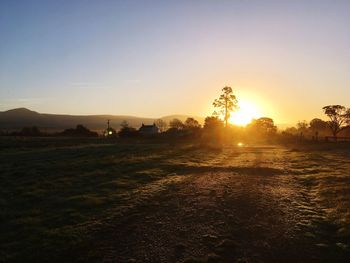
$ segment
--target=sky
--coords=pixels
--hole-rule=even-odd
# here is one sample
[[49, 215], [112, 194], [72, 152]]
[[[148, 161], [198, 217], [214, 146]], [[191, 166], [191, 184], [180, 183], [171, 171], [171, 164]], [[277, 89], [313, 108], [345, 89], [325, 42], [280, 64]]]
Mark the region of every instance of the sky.
[[288, 0], [270, 1], [266, 0], [197, 1], [193, 0], [181, 1], [111, 1], [72, 1], [32, 1], [0, 0], [0, 111], [22, 107], [45, 113], [80, 114], [103, 114], [132, 115], [146, 117], [158, 117], [173, 114], [184, 114], [198, 116], [207, 116], [213, 112], [212, 103], [224, 86], [231, 86], [239, 101], [253, 106], [258, 115], [271, 117], [278, 123], [295, 123], [299, 120], [310, 120], [315, 117], [323, 117], [322, 107], [331, 104], [349, 106], [350, 90], [350, 1], [326, 0]]

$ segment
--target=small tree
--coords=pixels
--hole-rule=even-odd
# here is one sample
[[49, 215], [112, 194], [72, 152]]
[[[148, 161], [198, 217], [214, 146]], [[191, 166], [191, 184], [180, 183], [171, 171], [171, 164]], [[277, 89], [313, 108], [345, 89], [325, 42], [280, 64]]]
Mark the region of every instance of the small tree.
[[129, 123], [125, 120], [123, 120], [120, 125], [122, 128], [128, 128], [129, 127]]
[[21, 130], [20, 134], [23, 136], [38, 136], [42, 135], [42, 134], [37, 126], [33, 126], [31, 127], [25, 127]]
[[137, 137], [139, 134], [137, 130], [135, 128], [131, 127], [125, 127], [121, 128], [118, 132], [118, 136], [122, 138], [133, 137]]
[[330, 105], [323, 107], [324, 112], [329, 118], [328, 125], [331, 130], [333, 137], [335, 137], [336, 138], [338, 133], [349, 126], [350, 122], [350, 109], [346, 109], [346, 107], [339, 105]]
[[204, 129], [207, 130], [217, 130], [223, 128], [223, 123], [219, 118], [211, 116], [212, 117], [207, 117], [205, 118]]
[[184, 130], [186, 135], [189, 136], [195, 137], [201, 133], [201, 126], [198, 121], [193, 118], [190, 117], [186, 119], [184, 123]]
[[83, 125], [79, 124], [80, 125], [77, 125], [75, 129], [72, 128], [64, 130], [63, 132], [59, 133], [60, 136], [77, 137], [98, 137], [98, 133], [91, 131]]
[[190, 118], [187, 118], [184, 124], [185, 128], [191, 129], [200, 128], [201, 126], [198, 121], [193, 118], [189, 117]]
[[217, 117], [212, 116], [210, 117], [206, 117], [205, 120], [202, 134], [201, 138], [204, 145], [208, 145], [216, 147], [221, 145], [224, 141], [224, 124], [222, 120]]
[[184, 125], [182, 121], [176, 118], [172, 119], [174, 120], [171, 120], [169, 124], [170, 128], [171, 128], [175, 129], [180, 130], [184, 128]]
[[309, 124], [309, 129], [318, 136], [318, 135], [320, 132], [324, 132], [328, 127], [328, 126], [327, 122], [322, 120], [318, 118], [315, 118], [311, 120]]
[[306, 120], [302, 120], [304, 121], [298, 121], [297, 126], [296, 124], [298, 131], [303, 132], [303, 133], [307, 131], [309, 125]]
[[254, 119], [247, 127], [250, 132], [264, 136], [271, 136], [276, 134], [277, 132], [277, 127], [274, 123], [273, 119], [266, 117], [262, 117], [258, 119]]
[[158, 127], [160, 132], [165, 132], [168, 126], [167, 122], [162, 119], [159, 119], [155, 121], [155, 125]]
[[120, 125], [121, 127], [121, 128], [118, 132], [118, 136], [123, 138], [128, 137], [134, 137], [138, 136], [138, 132], [135, 128], [131, 127], [127, 121], [125, 120], [123, 120]]
[[318, 118], [315, 118], [311, 120], [309, 124], [310, 129], [314, 132], [317, 131], [321, 131], [326, 129], [327, 127], [327, 122], [322, 120]]
[[219, 98], [214, 100], [213, 105], [213, 106], [219, 110], [213, 114], [218, 115], [223, 115], [224, 117], [225, 127], [229, 126], [228, 125], [228, 121], [230, 117], [230, 113], [238, 109], [238, 102], [235, 95], [234, 95], [231, 87], [226, 86], [222, 89], [222, 93]]
[[295, 127], [287, 127], [283, 132], [286, 134], [295, 135], [299, 132], [298, 131]]

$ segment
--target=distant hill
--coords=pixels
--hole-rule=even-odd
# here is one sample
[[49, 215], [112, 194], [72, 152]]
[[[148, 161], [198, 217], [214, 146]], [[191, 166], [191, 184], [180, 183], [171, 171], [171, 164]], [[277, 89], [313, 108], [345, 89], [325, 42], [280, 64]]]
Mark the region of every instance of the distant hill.
[[[130, 126], [137, 128], [144, 124], [152, 124], [157, 119], [131, 116], [117, 115], [64, 115], [40, 113], [24, 108], [18, 108], [6, 111], [0, 113], [0, 129], [12, 131], [13, 130], [18, 130], [26, 126], [37, 126], [43, 131], [52, 132], [57, 131], [61, 131], [65, 129], [74, 127], [78, 124], [81, 124], [92, 130], [99, 132], [103, 131], [106, 127], [107, 121], [109, 119], [112, 127], [118, 130], [122, 121], [126, 120]], [[177, 118], [183, 121], [190, 116], [182, 115], [172, 115], [161, 117], [161, 118], [168, 122], [173, 119]], [[198, 117], [193, 117], [203, 124], [204, 118]]]

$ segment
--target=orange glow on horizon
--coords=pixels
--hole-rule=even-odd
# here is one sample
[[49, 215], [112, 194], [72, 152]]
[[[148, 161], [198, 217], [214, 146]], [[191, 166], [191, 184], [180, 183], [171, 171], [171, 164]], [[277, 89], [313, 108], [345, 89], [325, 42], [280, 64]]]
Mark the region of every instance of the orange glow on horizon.
[[260, 111], [255, 104], [249, 101], [240, 101], [238, 102], [239, 108], [236, 112], [231, 113], [231, 116], [229, 120], [230, 123], [236, 125], [240, 126], [244, 126], [248, 124], [254, 119], [261, 117], [261, 113]]

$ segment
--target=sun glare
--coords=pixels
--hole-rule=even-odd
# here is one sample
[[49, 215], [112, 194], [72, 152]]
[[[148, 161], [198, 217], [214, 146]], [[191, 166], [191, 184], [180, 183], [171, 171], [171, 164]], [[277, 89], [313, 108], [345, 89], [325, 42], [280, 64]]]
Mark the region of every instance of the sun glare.
[[260, 114], [258, 109], [253, 103], [246, 101], [241, 101], [237, 104], [239, 105], [239, 109], [235, 112], [231, 113], [231, 116], [229, 120], [230, 123], [233, 124], [240, 126], [244, 126], [248, 124], [255, 118], [259, 118]]

